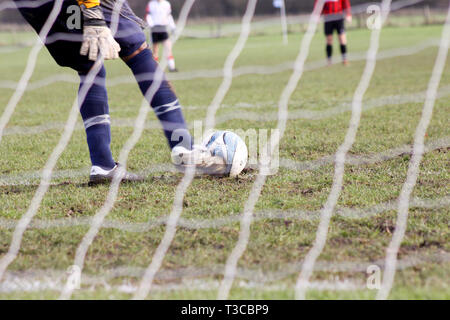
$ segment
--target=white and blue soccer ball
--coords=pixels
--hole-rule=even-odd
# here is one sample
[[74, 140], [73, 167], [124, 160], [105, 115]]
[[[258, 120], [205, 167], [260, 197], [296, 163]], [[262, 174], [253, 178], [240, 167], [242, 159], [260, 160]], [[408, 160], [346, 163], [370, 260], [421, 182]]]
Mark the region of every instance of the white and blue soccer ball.
[[221, 157], [224, 161], [225, 165], [223, 174], [232, 177], [238, 176], [246, 166], [248, 158], [248, 150], [244, 141], [236, 134], [230, 131], [216, 131], [206, 138], [203, 144], [211, 153], [214, 156]]

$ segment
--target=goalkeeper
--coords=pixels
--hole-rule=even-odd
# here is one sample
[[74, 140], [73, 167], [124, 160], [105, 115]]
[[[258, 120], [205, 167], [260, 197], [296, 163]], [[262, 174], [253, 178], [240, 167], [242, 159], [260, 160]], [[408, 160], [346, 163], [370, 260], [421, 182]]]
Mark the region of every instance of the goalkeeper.
[[[58, 41], [48, 41], [45, 45], [54, 59], [60, 66], [69, 67], [75, 70], [80, 75], [80, 88], [84, 83], [87, 75], [97, 59], [115, 59], [120, 57], [132, 71], [141, 91], [145, 95], [153, 81], [142, 77], [154, 74], [158, 68], [158, 64], [153, 58], [146, 42], [146, 37], [142, 30], [145, 26], [144, 22], [134, 14], [125, 0], [120, 11], [117, 33], [114, 38], [109, 28], [116, 0], [85, 0], [64, 0], [59, 14], [48, 35], [50, 38], [53, 34]], [[97, 183], [112, 180], [119, 165], [114, 160], [110, 149], [111, 135], [109, 109], [105, 82], [106, 72], [103, 64], [84, 100], [80, 102], [80, 111], [84, 123], [92, 165], [90, 175], [90, 183]], [[186, 150], [184, 154], [177, 154], [180, 164], [196, 165], [205, 173], [212, 173], [216, 168], [213, 163], [216, 159], [202, 147], [192, 146], [192, 140], [187, 128], [178, 99], [165, 78], [149, 102], [161, 123], [170, 148], [180, 150]], [[26, 21], [39, 33], [47, 20], [56, 0], [48, 1], [39, 6], [21, 7], [27, 0], [14, 0]], [[67, 24], [74, 19], [68, 12], [73, 12], [69, 7], [77, 4], [81, 7], [83, 27], [70, 29]], [[144, 179], [140, 176], [127, 172], [124, 177], [124, 181], [139, 181]], [[66, 37], [62, 41], [60, 35]], [[73, 38], [68, 40], [67, 35]]]

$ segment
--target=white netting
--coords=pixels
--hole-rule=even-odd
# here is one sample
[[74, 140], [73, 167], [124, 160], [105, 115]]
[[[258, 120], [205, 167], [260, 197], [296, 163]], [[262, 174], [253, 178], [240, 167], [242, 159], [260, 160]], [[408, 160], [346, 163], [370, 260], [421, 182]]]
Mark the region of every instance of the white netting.
[[[315, 170], [330, 163], [336, 165], [331, 191], [321, 211], [299, 210], [274, 210], [254, 211], [267, 178], [265, 165], [257, 166], [258, 172], [242, 214], [212, 219], [185, 219], [181, 217], [185, 195], [194, 177], [194, 171], [188, 170], [177, 187], [171, 214], [143, 223], [126, 223], [106, 218], [115, 205], [124, 171], [112, 181], [105, 202], [93, 217], [46, 220], [34, 219], [54, 178], [71, 178], [86, 175], [89, 169], [54, 171], [58, 160], [70, 142], [73, 132], [82, 128], [77, 123], [79, 102], [84, 100], [89, 89], [97, 80], [95, 76], [103, 63], [99, 59], [93, 67], [73, 104], [66, 123], [51, 123], [30, 127], [7, 126], [18, 104], [26, 93], [60, 82], [78, 83], [78, 79], [69, 74], [52, 75], [30, 83], [42, 45], [59, 39], [80, 40], [73, 36], [62, 34], [47, 35], [61, 9], [63, 0], [21, 1], [22, 6], [32, 7], [53, 1], [53, 9], [37, 40], [32, 47], [23, 73], [18, 82], [7, 80], [0, 81], [0, 88], [14, 90], [0, 118], [0, 144], [4, 136], [32, 134], [39, 134], [52, 129], [64, 129], [60, 139], [42, 171], [0, 175], [0, 186], [12, 186], [32, 184], [39, 181], [39, 185], [27, 210], [19, 220], [0, 217], [0, 228], [14, 230], [8, 252], [0, 258], [0, 292], [14, 291], [18, 288], [25, 291], [61, 290], [60, 298], [69, 299], [75, 290], [68, 279], [64, 286], [64, 276], [59, 270], [33, 270], [29, 272], [8, 273], [7, 269], [19, 254], [24, 233], [28, 228], [45, 229], [60, 227], [89, 226], [88, 230], [78, 247], [73, 265], [82, 271], [87, 252], [102, 226], [129, 232], [145, 232], [162, 224], [167, 227], [147, 269], [125, 267], [109, 270], [102, 277], [83, 275], [83, 283], [109, 286], [108, 280], [119, 277], [132, 277], [141, 278], [139, 285], [123, 285], [117, 290], [133, 294], [135, 299], [143, 299], [153, 290], [181, 290], [198, 286], [201, 290], [218, 290], [218, 299], [228, 299], [235, 278], [246, 279], [248, 288], [265, 288], [269, 290], [284, 290], [279, 286], [271, 286], [267, 283], [300, 273], [296, 287], [296, 298], [304, 299], [307, 289], [359, 290], [362, 286], [346, 281], [329, 283], [310, 280], [312, 273], [319, 270], [365, 270], [368, 263], [324, 263], [316, 261], [325, 247], [332, 214], [351, 219], [365, 218], [390, 210], [398, 210], [397, 224], [385, 261], [373, 262], [386, 268], [378, 298], [385, 299], [389, 296], [396, 270], [431, 261], [448, 261], [448, 255], [428, 256], [413, 256], [397, 260], [398, 251], [405, 233], [409, 207], [435, 209], [449, 207], [449, 197], [434, 199], [411, 198], [411, 193], [416, 183], [419, 165], [425, 152], [449, 147], [449, 136], [425, 144], [424, 139], [436, 99], [448, 96], [449, 87], [438, 88], [447, 57], [450, 35], [450, 7], [440, 41], [430, 40], [410, 47], [379, 51], [381, 30], [376, 28], [371, 32], [370, 47], [367, 52], [349, 54], [349, 61], [366, 60], [366, 65], [352, 102], [346, 101], [335, 107], [324, 111], [288, 110], [289, 101], [304, 72], [322, 68], [325, 64], [324, 60], [306, 63], [312, 41], [317, 29], [323, 1], [320, 0], [315, 10], [307, 20], [302, 17], [290, 17], [287, 22], [292, 25], [308, 23], [296, 60], [281, 63], [275, 66], [248, 66], [235, 68], [235, 63], [244, 49], [253, 28], [267, 28], [279, 21], [252, 22], [258, 0], [248, 0], [246, 11], [239, 26], [221, 32], [227, 35], [239, 34], [236, 44], [227, 56], [223, 69], [186, 72], [168, 76], [170, 81], [203, 78], [222, 78], [222, 82], [207, 110], [205, 132], [217, 125], [235, 119], [258, 121], [277, 121], [278, 135], [270, 146], [269, 158], [283, 138], [288, 120], [297, 119], [325, 119], [350, 110], [352, 115], [344, 141], [335, 154], [313, 161], [300, 162], [285, 158], [280, 158], [280, 167], [297, 171]], [[248, 245], [252, 221], [266, 219], [320, 220], [315, 242], [303, 261], [290, 263], [277, 272], [258, 274], [254, 270], [239, 268], [238, 263]], [[369, 109], [410, 102], [422, 102], [425, 98], [425, 103], [412, 148], [406, 145], [382, 152], [360, 156], [347, 155], [355, 140], [362, 112]], [[412, 154], [406, 180], [398, 201], [382, 203], [366, 208], [354, 208], [336, 207], [342, 188], [345, 163], [357, 166], [382, 162], [406, 154]], [[225, 264], [202, 269], [190, 268], [167, 271], [160, 269], [177, 231], [177, 226], [189, 229], [219, 228], [240, 221], [239, 238]], [[439, 45], [439, 50], [427, 92], [383, 97], [362, 102], [369, 86], [378, 60], [411, 55]], [[278, 102], [267, 102], [267, 106], [277, 108], [273, 112], [265, 113], [248, 112], [243, 109], [261, 107], [244, 103], [231, 106], [222, 105], [235, 77], [247, 75], [268, 75], [292, 70], [291, 76]], [[130, 127], [134, 130], [119, 154], [118, 161], [126, 166], [130, 153], [139, 141], [144, 130], [160, 128], [159, 123], [146, 121], [150, 109], [147, 102], [153, 97], [163, 78], [164, 61], [156, 73], [140, 75], [140, 79], [152, 79], [153, 83], [147, 92], [135, 119], [114, 119], [111, 126]], [[421, 2], [420, 0], [381, 1], [381, 21], [385, 22], [390, 12]], [[197, 282], [191, 280], [179, 285], [167, 285], [153, 284], [154, 280], [166, 280], [209, 277], [223, 275], [223, 281]], [[181, 11], [174, 41], [180, 38], [195, 0], [186, 0]], [[156, 164], [143, 170], [146, 174], [173, 171], [172, 164]], [[117, 0], [111, 24], [112, 33], [116, 34], [120, 9], [125, 0]], [[134, 82], [133, 78], [122, 76], [108, 80], [108, 88]], [[236, 106], [241, 111], [217, 116], [218, 109]], [[0, 3], [0, 11], [17, 7], [11, 0]], [[209, 37], [206, 33], [189, 30], [184, 35], [192, 37]], [[369, 4], [354, 7], [355, 13], [365, 12]], [[200, 106], [186, 106], [186, 110], [202, 108]]]

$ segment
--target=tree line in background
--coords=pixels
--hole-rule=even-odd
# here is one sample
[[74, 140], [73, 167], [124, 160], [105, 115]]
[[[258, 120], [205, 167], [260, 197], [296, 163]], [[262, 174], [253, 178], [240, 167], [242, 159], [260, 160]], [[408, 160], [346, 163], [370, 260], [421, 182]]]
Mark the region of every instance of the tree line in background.
[[[246, 8], [247, 0], [196, 0], [196, 1], [191, 11], [191, 17], [210, 17], [233, 16], [238, 16], [242, 15]], [[293, 14], [304, 13], [312, 11], [314, 2], [316, 0], [285, 0], [286, 9], [288, 14]], [[268, 15], [275, 14], [279, 11], [273, 7], [273, 0], [259, 0], [256, 9], [256, 15]], [[141, 16], [145, 13], [145, 9], [147, 2], [146, 0], [128, 0], [130, 4], [137, 14]], [[437, 6], [442, 7], [448, 6], [448, 0], [427, 0], [420, 4], [421, 5], [427, 4], [433, 7]], [[175, 17], [177, 15], [185, 0], [168, 0], [172, 5]], [[351, 4], [354, 5], [372, 2], [379, 2], [382, 0], [350, 0]]]
[[[197, 0], [192, 9], [190, 16], [191, 18], [210, 17], [235, 16], [241, 16], [245, 10], [247, 0]], [[285, 0], [287, 13], [290, 14], [296, 14], [304, 12], [309, 12], [313, 9], [314, 0]], [[273, 6], [273, 0], [259, 0], [256, 9], [256, 15], [270, 15], [279, 12]], [[5, 10], [0, 13], [0, 23], [8, 23], [21, 22], [22, 20], [16, 10]], [[148, 0], [128, 0], [131, 6], [138, 16], [145, 16], [145, 10]], [[433, 7], [443, 7], [448, 6], [448, 0], [426, 0], [419, 5], [422, 6], [427, 4]], [[174, 15], [176, 18], [185, 0], [170, 0], [173, 8]], [[359, 0], [351, 0], [352, 5], [372, 2], [376, 3], [381, 1]], [[1, 2], [8, 0], [1, 0]]]

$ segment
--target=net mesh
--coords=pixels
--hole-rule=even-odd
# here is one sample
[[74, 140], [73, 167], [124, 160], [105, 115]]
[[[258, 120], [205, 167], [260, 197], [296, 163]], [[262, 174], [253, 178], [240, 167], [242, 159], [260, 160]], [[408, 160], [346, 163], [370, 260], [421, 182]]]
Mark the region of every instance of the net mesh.
[[[83, 179], [89, 168], [57, 169], [64, 153], [76, 154], [71, 145], [74, 133], [83, 127], [77, 123], [79, 102], [84, 99], [102, 63], [97, 61], [75, 100], [65, 123], [48, 120], [36, 125], [10, 125], [20, 105], [33, 105], [28, 96], [53, 87], [70, 89], [79, 79], [70, 73], [47, 74], [39, 65], [43, 44], [62, 39], [72, 39], [72, 35], [47, 35], [61, 8], [62, 0], [54, 0], [52, 11], [37, 40], [30, 43], [30, 32], [23, 32], [23, 43], [10, 43], [0, 46], [0, 54], [9, 55], [16, 53], [27, 63], [18, 81], [9, 79], [6, 71], [0, 81], [0, 90], [13, 93], [5, 101], [0, 120], [0, 143], [7, 143], [9, 138], [22, 139], [29, 135], [46, 136], [56, 130], [63, 131], [41, 170], [18, 170], [0, 175], [0, 185], [6, 191], [31, 185], [32, 194], [19, 218], [9, 218], [6, 210], [19, 211], [14, 205], [5, 205], [5, 215], [0, 217], [0, 227], [12, 232], [5, 251], [0, 258], [0, 292], [57, 291], [63, 300], [91, 285], [126, 293], [137, 299], [145, 298], [153, 291], [217, 290], [216, 298], [227, 299], [238, 277], [240, 288], [275, 291], [295, 290], [295, 298], [305, 299], [307, 290], [362, 290], [366, 286], [349, 278], [337, 281], [310, 281], [314, 272], [365, 272], [369, 265], [384, 265], [384, 276], [376, 298], [387, 299], [392, 288], [396, 270], [430, 262], [448, 261], [448, 253], [403, 256], [398, 260], [399, 250], [405, 235], [409, 208], [436, 210], [448, 208], [450, 198], [446, 195], [429, 199], [411, 196], [417, 182], [420, 164], [425, 153], [449, 148], [449, 136], [424, 142], [437, 99], [448, 97], [448, 85], [439, 86], [446, 64], [450, 35], [450, 10], [447, 15], [440, 39], [429, 39], [400, 48], [380, 49], [381, 29], [370, 30], [369, 50], [349, 54], [349, 60], [355, 63], [359, 61], [365, 65], [361, 76], [354, 75], [356, 89], [350, 102], [339, 98], [330, 102], [334, 107], [319, 110], [291, 109], [291, 105], [314, 104], [314, 98], [293, 100], [294, 92], [303, 90], [302, 77], [305, 71], [318, 72], [327, 64], [321, 59], [308, 60], [320, 20], [322, 0], [309, 17], [293, 16], [287, 19], [293, 33], [296, 27], [304, 33], [299, 50], [294, 47], [285, 47], [296, 54], [296, 60], [267, 65], [245, 64], [249, 59], [241, 55], [248, 46], [262, 46], [257, 34], [264, 29], [264, 36], [271, 40], [278, 20], [268, 19], [263, 21], [253, 18], [258, 0], [249, 0], [241, 24], [222, 27], [219, 36], [225, 36], [224, 41], [215, 39], [219, 34], [187, 24], [190, 11], [196, 0], [184, 1], [173, 41], [208, 38], [207, 49], [225, 58], [223, 68], [194, 70], [168, 75], [169, 79], [189, 88], [189, 81], [208, 88], [207, 81], [221, 80], [209, 104], [209, 94], [195, 98], [208, 106], [185, 106], [186, 113], [205, 111], [205, 129], [211, 129], [231, 121], [245, 121], [277, 129], [276, 141], [270, 145], [269, 159], [278, 147], [291, 149], [284, 144], [287, 130], [291, 136], [289, 121], [302, 120], [331, 122], [330, 118], [351, 112], [348, 128], [337, 145], [337, 152], [317, 159], [300, 161], [283, 153], [280, 159], [281, 177], [290, 172], [317, 172], [326, 168], [334, 172], [329, 191], [320, 201], [322, 209], [311, 210], [300, 207], [284, 210], [275, 208], [256, 210], [258, 201], [267, 202], [263, 193], [271, 176], [267, 176], [264, 164], [254, 165], [247, 168], [249, 182], [241, 215], [229, 207], [220, 208], [221, 214], [211, 218], [184, 218], [183, 213], [190, 199], [189, 188], [200, 188], [189, 169], [179, 181], [171, 164], [163, 161], [142, 169], [141, 173], [156, 177], [174, 188], [166, 191], [165, 204], [159, 204], [159, 210], [170, 214], [158, 216], [151, 215], [151, 208], [144, 210], [151, 218], [144, 222], [111, 218], [109, 214], [120, 206], [122, 173], [100, 195], [95, 191], [97, 205], [93, 215], [51, 219], [37, 216], [39, 212], [45, 213], [53, 198], [47, 200], [49, 189], [61, 187], [61, 181]], [[326, 246], [332, 217], [353, 220], [367, 219], [391, 211], [398, 212], [385, 259], [374, 261], [317, 261]], [[256, 268], [238, 267], [251, 241], [251, 227], [254, 222], [279, 221], [290, 224], [292, 220], [315, 222], [311, 232], [314, 239], [299, 261], [279, 264], [277, 270], [255, 272]], [[365, 155], [350, 154], [356, 140], [363, 111], [410, 103], [420, 104], [425, 101], [412, 145], [408, 144]], [[375, 204], [364, 208], [337, 207], [344, 186], [345, 166], [359, 167], [379, 164], [406, 155], [410, 155], [407, 172], [398, 199]], [[56, 267], [40, 270], [30, 267], [18, 275], [9, 269], [20, 254], [27, 228], [51, 232], [56, 228], [73, 228], [84, 227], [72, 264], [77, 269], [76, 280], [82, 279], [82, 289], [73, 286], [74, 278]], [[377, 61], [413, 56], [437, 46], [439, 49], [426, 91], [369, 98], [365, 95], [373, 82]], [[84, 272], [86, 257], [93, 252], [92, 248], [102, 229], [109, 229], [128, 234], [143, 234], [161, 229], [160, 241], [151, 245], [148, 265], [139, 259], [140, 266], [123, 264], [109, 269], [98, 267], [103, 273]], [[229, 228], [240, 225], [227, 244], [226, 259], [211, 260], [209, 266], [195, 267], [162, 268], [177, 236], [177, 228], [196, 231]], [[147, 120], [150, 109], [146, 101], [154, 95], [162, 79], [165, 59], [155, 74], [140, 75], [154, 81], [134, 118], [113, 117], [112, 127], [126, 131], [129, 136], [119, 153], [118, 161], [126, 166], [145, 132], [156, 132], [161, 126], [154, 120]], [[280, 84], [281, 94], [278, 101], [224, 103], [227, 96], [235, 91], [245, 77], [263, 79], [285, 73], [289, 74], [286, 84]], [[391, 13], [421, 2], [416, 0], [400, 1], [383, 0], [380, 4], [382, 21], [385, 26]], [[136, 81], [116, 68], [107, 83], [110, 93]], [[116, 34], [118, 14], [125, 0], [117, 0], [110, 29]], [[22, 1], [21, 6], [34, 7], [50, 1]], [[17, 7], [11, 0], [0, 3], [0, 11]], [[366, 12], [370, 4], [354, 7], [354, 14]], [[117, 107], [118, 111], [133, 115], [132, 107]], [[212, 245], [224, 247], [223, 239], [217, 238]], [[231, 49], [228, 54], [220, 41], [229, 42]], [[195, 48], [191, 54], [186, 48], [186, 57], [195, 57]], [[69, 197], [65, 205], [72, 207], [73, 198]], [[280, 40], [279, 47], [275, 52], [284, 51]], [[111, 99], [113, 115], [115, 92]], [[181, 42], [179, 51], [187, 46]], [[259, 88], [254, 94], [268, 89]], [[248, 43], [253, 36], [257, 41]], [[2, 199], [9, 200], [6, 192]], [[229, 109], [233, 112], [218, 112]]]

